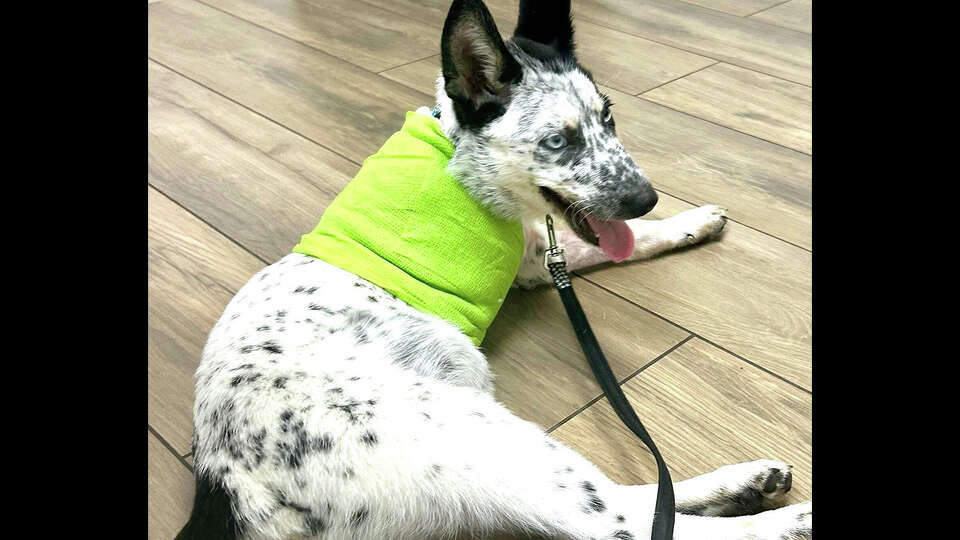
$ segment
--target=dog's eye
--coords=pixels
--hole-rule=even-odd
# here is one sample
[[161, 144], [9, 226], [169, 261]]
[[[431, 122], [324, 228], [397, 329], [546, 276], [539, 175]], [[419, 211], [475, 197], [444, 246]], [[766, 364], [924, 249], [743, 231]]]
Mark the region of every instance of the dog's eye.
[[567, 140], [563, 135], [559, 134], [554, 134], [544, 140], [544, 144], [548, 147], [555, 150], [563, 148], [567, 145]]
[[610, 122], [612, 118], [612, 110], [608, 107], [605, 112], [602, 120], [605, 124]]

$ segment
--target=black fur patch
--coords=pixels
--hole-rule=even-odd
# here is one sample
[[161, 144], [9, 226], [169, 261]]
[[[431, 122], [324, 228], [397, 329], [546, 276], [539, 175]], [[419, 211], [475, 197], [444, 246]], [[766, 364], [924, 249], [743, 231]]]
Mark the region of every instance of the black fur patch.
[[572, 57], [574, 53], [574, 44], [573, 40], [574, 32], [573, 25], [570, 15], [570, 0], [520, 0], [518, 23], [513, 35], [516, 43], [518, 38], [524, 41], [534, 42], [540, 46], [539, 54], [546, 56], [549, 50], [552, 56], [563, 56]]
[[591, 494], [588, 498], [587, 504], [590, 509], [596, 512], [601, 512], [605, 511], [606, 507], [604, 502], [600, 498], [595, 495]]
[[369, 513], [366, 508], [361, 508], [351, 516], [350, 523], [354, 528], [359, 527], [366, 519]]
[[195, 475], [196, 484], [193, 508], [190, 518], [187, 523], [174, 540], [194, 540], [217, 539], [232, 540], [242, 536], [245, 528], [242, 522], [237, 520], [231, 508], [231, 500], [230, 495], [220, 482], [211, 481], [204, 475]]

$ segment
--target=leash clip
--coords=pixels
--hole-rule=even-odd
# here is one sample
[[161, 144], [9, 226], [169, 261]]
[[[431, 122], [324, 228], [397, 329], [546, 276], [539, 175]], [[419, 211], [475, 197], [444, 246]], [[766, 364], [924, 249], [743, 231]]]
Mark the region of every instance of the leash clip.
[[564, 250], [557, 245], [552, 217], [548, 214], [546, 216], [546, 224], [549, 241], [549, 248], [545, 251], [544, 258], [544, 267], [549, 270], [551, 270], [550, 265], [559, 263], [565, 266], [566, 264], [565, 258], [563, 254]]

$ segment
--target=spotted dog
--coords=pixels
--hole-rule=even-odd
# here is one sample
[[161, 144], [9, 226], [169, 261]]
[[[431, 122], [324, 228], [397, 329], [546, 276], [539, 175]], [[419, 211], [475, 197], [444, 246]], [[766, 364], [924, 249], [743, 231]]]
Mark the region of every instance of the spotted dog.
[[[366, 279], [304, 253], [292, 253], [257, 273], [234, 297], [211, 332], [197, 372], [193, 446], [196, 486], [194, 510], [178, 539], [441, 538], [512, 530], [558, 538], [649, 539], [657, 485], [619, 485], [580, 455], [496, 402], [490, 369], [476, 344], [451, 322], [416, 308]], [[540, 220], [547, 212], [564, 218], [561, 236], [571, 269], [648, 257], [719, 235], [725, 223], [724, 209], [706, 205], [660, 221], [637, 220], [657, 203], [657, 195], [617, 138], [611, 104], [575, 57], [569, 1], [522, 1], [514, 37], [503, 41], [486, 7], [478, 0], [455, 0], [442, 32], [442, 71], [437, 81], [438, 127], [455, 148], [447, 169], [477, 202], [500, 218], [524, 222], [524, 253], [514, 284], [528, 288], [549, 280], [541, 262], [545, 241]], [[762, 460], [730, 466], [674, 484], [678, 509], [674, 538], [724, 540], [811, 538], [812, 513], [809, 503], [778, 508], [792, 485], [791, 466], [778, 461]]]

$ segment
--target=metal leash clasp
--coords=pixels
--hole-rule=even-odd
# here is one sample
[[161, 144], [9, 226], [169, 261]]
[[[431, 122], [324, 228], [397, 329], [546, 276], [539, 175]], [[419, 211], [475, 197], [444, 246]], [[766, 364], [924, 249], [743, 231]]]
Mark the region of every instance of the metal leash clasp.
[[544, 267], [551, 271], [550, 264], [562, 263], [565, 267], [566, 263], [565, 258], [563, 254], [564, 250], [557, 245], [552, 217], [548, 213], [546, 216], [546, 224], [549, 241], [549, 248], [545, 251], [544, 258]]

